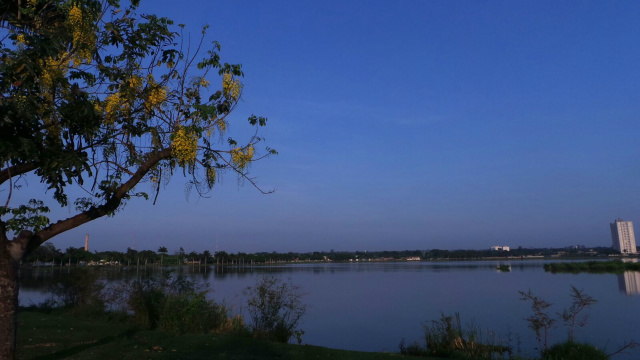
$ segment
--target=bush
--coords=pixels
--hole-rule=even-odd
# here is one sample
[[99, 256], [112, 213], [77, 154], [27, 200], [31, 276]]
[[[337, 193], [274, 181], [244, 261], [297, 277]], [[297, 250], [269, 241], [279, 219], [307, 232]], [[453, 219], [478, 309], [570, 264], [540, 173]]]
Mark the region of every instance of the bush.
[[295, 336], [299, 345], [304, 331], [298, 328], [300, 320], [306, 311], [306, 305], [302, 303], [301, 299], [303, 295], [300, 292], [300, 288], [290, 283], [284, 282], [278, 278], [270, 276], [266, 276], [259, 279], [254, 287], [248, 287], [245, 291], [245, 295], [249, 296], [248, 303], [248, 311], [252, 319], [252, 332], [255, 337], [286, 343], [294, 336]]
[[165, 301], [159, 321], [158, 326], [160, 330], [171, 332], [176, 334], [193, 333], [205, 333], [215, 331], [219, 331], [227, 326], [228, 312], [225, 307], [214, 302], [206, 299], [206, 292], [201, 292], [189, 291], [191, 292], [171, 294], [166, 296]]
[[548, 350], [543, 353], [543, 359], [548, 360], [607, 360], [609, 357], [604, 352], [589, 344], [579, 343], [571, 341], [566, 341], [568, 342], [561, 343], [551, 346]]
[[98, 272], [88, 269], [78, 269], [71, 272], [67, 276], [61, 277], [59, 281], [50, 286], [50, 290], [51, 296], [43, 303], [43, 307], [52, 307], [59, 306], [69, 308], [74, 312], [86, 315], [94, 315], [103, 314], [105, 310], [105, 303], [103, 293], [105, 286], [104, 282], [100, 281]]
[[409, 345], [406, 345], [404, 339], [402, 339], [399, 345], [400, 353], [401, 355], [408, 356], [423, 356], [425, 357], [429, 356], [429, 352], [419, 344], [415, 342]]
[[131, 313], [134, 324], [140, 327], [148, 329], [156, 329], [165, 300], [165, 284], [154, 279], [150, 278], [143, 280], [136, 280], [129, 282], [125, 282], [122, 294], [125, 297], [127, 306], [126, 311]]
[[226, 307], [206, 298], [207, 290], [182, 276], [175, 277], [167, 275], [159, 278], [149, 278], [142, 280], [128, 281], [110, 290], [112, 301], [121, 313], [130, 314], [133, 321], [137, 326], [148, 329], [157, 329], [177, 334], [192, 333], [223, 332], [239, 332], [245, 327], [241, 317], [230, 318]]

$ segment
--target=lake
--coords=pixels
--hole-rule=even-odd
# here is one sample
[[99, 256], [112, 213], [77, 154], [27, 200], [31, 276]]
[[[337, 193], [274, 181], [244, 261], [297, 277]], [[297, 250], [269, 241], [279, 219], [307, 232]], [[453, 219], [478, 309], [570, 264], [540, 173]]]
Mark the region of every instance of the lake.
[[[536, 295], [554, 304], [549, 310], [554, 314], [571, 305], [570, 291], [572, 285], [599, 301], [589, 310], [587, 326], [576, 329], [576, 340], [588, 342], [612, 352], [628, 340], [640, 341], [640, 273], [610, 274], [553, 274], [543, 271], [543, 264], [549, 260], [502, 261], [394, 262], [333, 263], [308, 263], [267, 266], [211, 268], [182, 267], [177, 270], [191, 279], [208, 283], [213, 299], [233, 306], [236, 311], [242, 312], [244, 299], [243, 290], [264, 275], [272, 275], [288, 280], [301, 287], [305, 294], [304, 301], [309, 307], [301, 326], [304, 331], [303, 343], [350, 350], [399, 352], [398, 345], [403, 338], [407, 344], [417, 341], [423, 344], [423, 324], [427, 321], [440, 319], [441, 314], [450, 315], [459, 313], [463, 324], [471, 324], [484, 331], [488, 330], [523, 354], [535, 354], [537, 345], [533, 331], [527, 327], [526, 318], [531, 315], [530, 304], [520, 300], [519, 291], [531, 291]], [[20, 302], [24, 305], [40, 302], [46, 295], [47, 286], [57, 277], [64, 276], [74, 269], [56, 268], [40, 268], [23, 272]], [[140, 267], [131, 269], [115, 268], [104, 271], [107, 282], [116, 282], [128, 278], [158, 274], [161, 269]], [[567, 339], [567, 328], [559, 327], [551, 332], [550, 343], [558, 342]], [[626, 355], [617, 355], [615, 359], [640, 358], [640, 349], [636, 349]], [[512, 271], [502, 273], [496, 269], [500, 265], [509, 265]]]

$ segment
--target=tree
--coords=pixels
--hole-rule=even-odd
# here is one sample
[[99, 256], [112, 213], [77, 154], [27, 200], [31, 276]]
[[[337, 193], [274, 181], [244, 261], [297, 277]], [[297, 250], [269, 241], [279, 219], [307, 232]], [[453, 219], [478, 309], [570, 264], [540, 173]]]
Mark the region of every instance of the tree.
[[[223, 172], [228, 171], [259, 189], [248, 172], [252, 162], [276, 153], [268, 147], [264, 153], [258, 155], [258, 127], [266, 125], [266, 119], [252, 115], [247, 122], [256, 129], [243, 144], [225, 136], [229, 115], [237, 105], [242, 93], [241, 77], [243, 73], [240, 65], [221, 62], [219, 44], [215, 42], [206, 50], [204, 28], [199, 42], [193, 44], [182, 41], [182, 25], [176, 33], [170, 20], [152, 15], [141, 15], [136, 12], [139, 0], [132, 0], [129, 6], [121, 7], [118, 0], [20, 0], [1, 2], [0, 7], [0, 147], [0, 207], [0, 358], [12, 358], [15, 345], [18, 268], [22, 259], [54, 236], [106, 215], [112, 216], [133, 198], [150, 198], [138, 185], [145, 184], [154, 201], [172, 174], [179, 173], [188, 178], [187, 187], [201, 195], [207, 194]], [[52, 200], [33, 199], [23, 204], [13, 204], [14, 195], [26, 187], [25, 177], [36, 177], [50, 189]], [[49, 203], [75, 207], [76, 215], [53, 222], [48, 219]], [[74, 196], [80, 192], [87, 193], [81, 197]]]
[[247, 304], [248, 312], [252, 320], [252, 332], [255, 337], [268, 339], [286, 343], [294, 336], [300, 345], [304, 331], [298, 328], [301, 318], [305, 314], [307, 307], [302, 301], [303, 296], [299, 287], [291, 283], [272, 276], [266, 276], [257, 280], [255, 286], [245, 288], [244, 294], [248, 297]]
[[33, 262], [38, 261], [45, 262], [53, 260], [58, 261], [62, 256], [61, 251], [56, 248], [52, 243], [45, 243], [30, 254], [24, 261]]
[[587, 316], [578, 317], [582, 312], [589, 309], [594, 304], [598, 302], [592, 297], [584, 293], [583, 289], [579, 289], [571, 285], [571, 293], [572, 303], [569, 309], [565, 309], [560, 315], [560, 317], [564, 323], [569, 329], [569, 342], [573, 342], [574, 338], [575, 326], [582, 327], [586, 325], [587, 321]]
[[539, 297], [534, 295], [530, 289], [528, 292], [518, 291], [521, 296], [521, 300], [526, 301], [531, 301], [531, 306], [533, 314], [526, 319], [529, 324], [529, 327], [535, 332], [541, 354], [548, 350], [548, 338], [550, 330], [555, 326], [556, 320], [548, 313], [548, 309], [552, 304]]
[[160, 248], [159, 246], [158, 253], [162, 254], [161, 255], [161, 266], [163, 263], [163, 256], [168, 253], [168, 249], [166, 247], [162, 246]]
[[84, 248], [78, 247], [68, 247], [65, 252], [65, 258], [70, 262], [76, 263], [80, 261], [89, 261], [93, 259], [97, 258], [97, 256], [89, 252], [84, 250]]
[[216, 251], [214, 254], [215, 259], [216, 263], [219, 261], [223, 262], [221, 263], [228, 262], [231, 260], [231, 257], [227, 252], [223, 251]]

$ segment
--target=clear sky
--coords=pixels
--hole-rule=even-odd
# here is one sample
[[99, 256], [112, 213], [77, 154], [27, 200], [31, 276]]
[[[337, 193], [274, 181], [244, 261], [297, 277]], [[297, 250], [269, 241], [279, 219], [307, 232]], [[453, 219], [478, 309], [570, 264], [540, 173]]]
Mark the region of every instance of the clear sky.
[[[172, 18], [197, 37], [201, 25], [210, 24], [209, 39], [221, 42], [223, 60], [242, 64], [245, 72], [243, 102], [234, 114], [230, 133], [237, 133], [252, 112], [270, 118], [263, 134], [280, 155], [255, 165], [252, 170], [262, 188], [278, 190], [273, 195], [263, 195], [248, 186], [239, 187], [234, 176], [226, 176], [209, 198], [185, 197], [184, 180], [176, 175], [155, 206], [141, 199], [131, 203], [114, 218], [101, 219], [61, 235], [52, 242], [58, 247], [83, 246], [85, 233], [91, 234], [91, 250], [143, 249], [223, 250], [227, 252], [414, 249], [484, 249], [494, 245], [533, 247], [557, 247], [570, 245], [611, 246], [609, 223], [618, 217], [633, 221], [640, 235], [640, 1], [634, 1], [261, 1], [141, 1], [144, 11]], [[31, 182], [29, 191], [42, 193], [42, 187]]]

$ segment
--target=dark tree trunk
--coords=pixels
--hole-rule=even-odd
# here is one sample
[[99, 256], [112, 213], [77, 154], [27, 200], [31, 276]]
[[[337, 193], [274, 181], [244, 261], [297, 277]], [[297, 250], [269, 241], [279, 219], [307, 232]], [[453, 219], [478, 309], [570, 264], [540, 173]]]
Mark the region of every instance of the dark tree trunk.
[[6, 244], [0, 244], [3, 248], [0, 251], [0, 360], [9, 360], [14, 359], [17, 330], [17, 318], [18, 300], [19, 284], [18, 280], [19, 262], [14, 260], [6, 247]]

